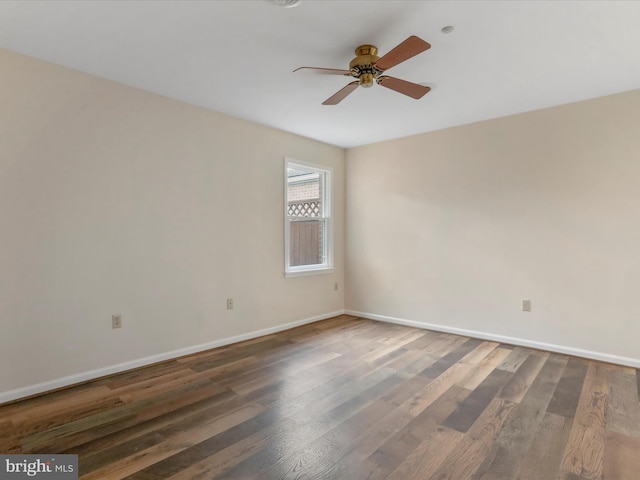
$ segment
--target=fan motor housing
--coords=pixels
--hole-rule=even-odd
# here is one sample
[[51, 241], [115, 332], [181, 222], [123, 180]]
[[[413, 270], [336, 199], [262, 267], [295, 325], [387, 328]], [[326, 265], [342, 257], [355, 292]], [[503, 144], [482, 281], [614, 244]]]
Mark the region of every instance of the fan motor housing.
[[350, 62], [349, 66], [351, 70], [356, 70], [358, 78], [362, 87], [371, 87], [377, 74], [373, 66], [379, 58], [377, 55], [378, 50], [376, 46], [370, 45], [361, 45], [355, 49], [356, 57]]

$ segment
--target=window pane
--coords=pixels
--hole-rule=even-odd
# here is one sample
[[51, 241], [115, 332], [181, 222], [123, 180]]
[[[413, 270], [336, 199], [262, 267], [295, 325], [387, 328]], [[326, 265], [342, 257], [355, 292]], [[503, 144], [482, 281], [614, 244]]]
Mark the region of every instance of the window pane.
[[287, 170], [288, 177], [287, 184], [288, 215], [298, 217], [319, 217], [324, 216], [322, 199], [324, 188], [323, 184], [324, 180], [324, 175], [318, 172], [289, 167]]
[[325, 220], [321, 219], [319, 220], [302, 220], [292, 221], [290, 227], [290, 251], [289, 266], [317, 265], [324, 263], [324, 244]]

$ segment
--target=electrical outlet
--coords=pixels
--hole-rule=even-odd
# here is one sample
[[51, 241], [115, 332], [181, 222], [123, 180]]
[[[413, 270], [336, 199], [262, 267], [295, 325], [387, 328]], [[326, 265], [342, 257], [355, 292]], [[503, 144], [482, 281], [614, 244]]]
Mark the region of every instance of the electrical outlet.
[[227, 310], [232, 310], [234, 307], [234, 303], [233, 298], [227, 298]]
[[522, 300], [522, 311], [529, 312], [531, 311], [531, 300]]
[[118, 315], [112, 315], [112, 329], [117, 329], [122, 327], [122, 320], [121, 315], [117, 314]]

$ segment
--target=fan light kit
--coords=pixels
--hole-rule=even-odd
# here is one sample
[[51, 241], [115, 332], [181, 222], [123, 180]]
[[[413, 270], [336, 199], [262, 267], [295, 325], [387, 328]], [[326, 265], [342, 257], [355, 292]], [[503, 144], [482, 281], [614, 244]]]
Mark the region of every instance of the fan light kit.
[[356, 57], [349, 63], [349, 70], [341, 69], [310, 67], [298, 67], [294, 72], [304, 69], [308, 69], [325, 74], [350, 76], [358, 79], [346, 85], [346, 86], [323, 102], [323, 105], [336, 105], [360, 86], [367, 88], [372, 86], [374, 82], [382, 86], [403, 94], [415, 99], [419, 99], [429, 92], [430, 87], [410, 82], [390, 76], [381, 75], [387, 70], [429, 49], [432, 45], [416, 36], [411, 36], [381, 57], [377, 56], [378, 50], [376, 46], [370, 45], [361, 45], [355, 49]]

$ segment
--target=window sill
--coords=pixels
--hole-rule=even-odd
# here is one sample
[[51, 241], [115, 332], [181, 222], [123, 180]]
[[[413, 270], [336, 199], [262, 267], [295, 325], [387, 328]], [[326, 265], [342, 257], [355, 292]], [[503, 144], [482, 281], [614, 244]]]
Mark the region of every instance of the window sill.
[[334, 273], [334, 267], [322, 267], [324, 268], [319, 268], [303, 270], [291, 271], [284, 273], [285, 278], [289, 278], [303, 276], [323, 274]]

